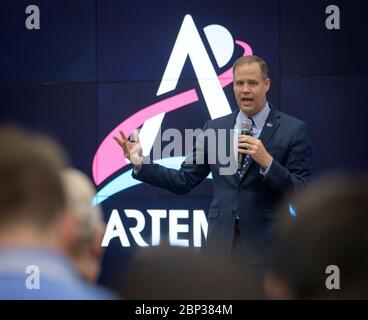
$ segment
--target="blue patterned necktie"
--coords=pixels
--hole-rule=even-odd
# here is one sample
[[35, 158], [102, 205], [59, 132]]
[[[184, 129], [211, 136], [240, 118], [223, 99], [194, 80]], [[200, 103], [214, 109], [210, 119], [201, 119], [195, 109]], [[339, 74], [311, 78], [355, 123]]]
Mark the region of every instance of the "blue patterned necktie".
[[[244, 176], [252, 162], [252, 159], [250, 155], [244, 155], [242, 165], [240, 169], [238, 171], [237, 169], [236, 176], [239, 183], [241, 180]], [[252, 127], [250, 131], [250, 136], [253, 136], [253, 129], [254, 121], [250, 116], [249, 118], [252, 122]]]

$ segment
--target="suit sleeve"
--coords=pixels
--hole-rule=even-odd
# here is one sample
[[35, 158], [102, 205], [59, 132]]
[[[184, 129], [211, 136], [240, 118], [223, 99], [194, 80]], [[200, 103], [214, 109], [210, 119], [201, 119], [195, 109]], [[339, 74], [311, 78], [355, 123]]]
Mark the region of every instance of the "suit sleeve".
[[290, 145], [285, 166], [281, 165], [280, 162], [274, 159], [267, 175], [264, 179], [265, 182], [274, 189], [280, 191], [281, 193], [294, 190], [303, 189], [308, 181], [310, 177], [311, 155], [312, 151], [310, 138], [308, 132], [307, 126], [304, 122], [296, 131]]
[[[210, 168], [208, 164], [205, 142], [203, 139], [197, 139], [195, 146], [190, 154], [186, 155], [186, 159], [182, 164], [180, 170], [170, 169], [157, 164], [143, 164], [141, 168], [138, 172], [133, 172], [132, 176], [136, 179], [151, 185], [162, 188], [177, 194], [185, 194], [189, 192], [205, 179], [210, 172]], [[207, 128], [207, 122], [203, 129], [204, 132]]]

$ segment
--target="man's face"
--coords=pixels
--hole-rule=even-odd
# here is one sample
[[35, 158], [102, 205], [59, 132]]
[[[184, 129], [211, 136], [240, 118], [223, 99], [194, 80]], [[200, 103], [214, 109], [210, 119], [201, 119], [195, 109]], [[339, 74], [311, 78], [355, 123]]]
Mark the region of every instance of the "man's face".
[[235, 95], [239, 108], [248, 116], [252, 116], [256, 114], [261, 111], [264, 107], [266, 103], [266, 93], [270, 87], [270, 79], [264, 80], [261, 75], [261, 72], [259, 64], [255, 62], [250, 63], [246, 63], [239, 66], [235, 69], [234, 76], [234, 80], [233, 87]]

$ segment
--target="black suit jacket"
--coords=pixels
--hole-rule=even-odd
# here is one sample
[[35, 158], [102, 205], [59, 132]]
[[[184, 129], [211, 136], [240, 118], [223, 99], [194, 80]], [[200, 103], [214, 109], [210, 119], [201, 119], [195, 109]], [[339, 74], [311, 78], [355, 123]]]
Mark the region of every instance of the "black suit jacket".
[[[240, 245], [249, 263], [258, 264], [272, 264], [271, 256], [273, 240], [271, 232], [272, 222], [279, 218], [277, 215], [276, 206], [284, 193], [289, 190], [303, 188], [310, 177], [311, 144], [305, 123], [272, 108], [259, 138], [263, 143], [266, 149], [273, 156], [273, 161], [268, 173], [265, 177], [260, 173], [260, 167], [254, 160], [240, 183], [234, 175], [220, 175], [220, 168], [224, 167], [217, 161], [208, 161], [208, 146], [206, 142], [202, 144], [204, 155], [204, 164], [189, 164], [184, 161], [179, 170], [169, 169], [156, 164], [148, 165], [143, 165], [138, 173], [133, 173], [134, 178], [152, 185], [163, 188], [178, 194], [184, 194], [190, 191], [208, 176], [211, 171], [213, 178], [213, 199], [208, 214], [207, 249], [225, 258], [230, 256], [234, 233], [234, 222], [238, 210], [240, 229]], [[225, 129], [229, 134], [234, 125], [239, 109], [226, 116], [206, 122], [204, 129]], [[228, 152], [233, 153], [232, 139], [227, 139], [226, 146]], [[193, 153], [195, 158], [198, 151], [194, 148]]]

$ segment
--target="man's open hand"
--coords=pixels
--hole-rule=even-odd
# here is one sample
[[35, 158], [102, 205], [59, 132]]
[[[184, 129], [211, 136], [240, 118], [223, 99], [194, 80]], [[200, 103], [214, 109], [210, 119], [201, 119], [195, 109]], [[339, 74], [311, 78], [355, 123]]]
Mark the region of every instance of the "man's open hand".
[[139, 138], [138, 131], [134, 130], [133, 134], [135, 141], [136, 142], [130, 142], [126, 137], [124, 133], [125, 132], [120, 131], [121, 138], [114, 136], [114, 140], [119, 144], [122, 149], [124, 153], [125, 157], [131, 161], [135, 167], [140, 168], [143, 162], [142, 157], [142, 147], [140, 143]]

